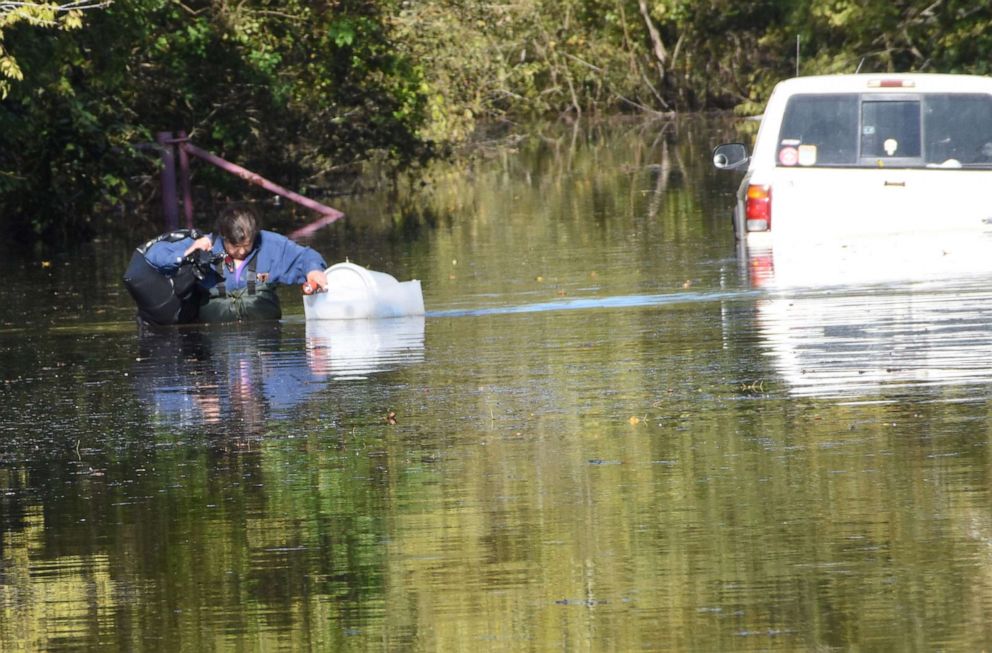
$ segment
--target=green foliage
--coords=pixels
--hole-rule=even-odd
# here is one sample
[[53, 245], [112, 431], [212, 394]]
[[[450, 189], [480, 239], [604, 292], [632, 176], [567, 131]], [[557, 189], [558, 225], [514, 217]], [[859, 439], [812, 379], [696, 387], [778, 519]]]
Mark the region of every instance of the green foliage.
[[65, 30], [78, 29], [82, 25], [81, 12], [88, 9], [104, 6], [103, 1], [71, 0], [65, 3], [43, 2], [33, 2], [29, 0], [21, 2], [0, 3], [0, 100], [6, 98], [11, 88], [11, 81], [23, 81], [23, 73], [14, 56], [5, 49], [3, 39], [5, 30], [21, 24], [39, 28], [51, 28]]
[[[4, 35], [26, 74], [0, 110], [0, 209], [11, 229], [22, 237], [82, 234], [108, 226], [93, 221], [110, 206], [146, 204], [156, 189], [157, 155], [153, 150], [137, 150], [134, 146], [152, 142], [156, 131], [185, 130], [198, 145], [291, 187], [317, 183], [344, 171], [355, 175], [356, 165], [378, 151], [394, 166], [408, 165], [427, 156], [431, 146], [415, 135], [425, 103], [419, 69], [399, 56], [391, 43], [385, 14], [363, 2], [319, 6], [306, 2], [169, 2], [165, 0], [131, 0], [88, 15], [86, 29], [39, 39], [37, 32], [16, 26]], [[202, 165], [195, 166], [196, 185], [220, 195], [242, 196], [251, 191], [242, 181]]]
[[[671, 112], [714, 108], [758, 112], [775, 82], [791, 75], [862, 71], [923, 71], [988, 74], [992, 65], [992, 8], [963, 0], [923, 3], [904, 0], [534, 0], [494, 3], [484, 0], [345, 0], [310, 2], [303, 0], [127, 0], [105, 6], [93, 2], [29, 3], [22, 14], [0, 9], [0, 114], [0, 212], [7, 228], [25, 237], [76, 236], [107, 227], [96, 219], [118, 206], [148, 206], [156, 190], [157, 154], [135, 146], [152, 142], [156, 131], [185, 130], [198, 145], [296, 189], [331, 188], [365, 173], [372, 162], [389, 172], [417, 165], [472, 137], [480, 125], [496, 121], [634, 111]], [[220, 198], [253, 192], [241, 181], [201, 164], [195, 167], [195, 186]]]

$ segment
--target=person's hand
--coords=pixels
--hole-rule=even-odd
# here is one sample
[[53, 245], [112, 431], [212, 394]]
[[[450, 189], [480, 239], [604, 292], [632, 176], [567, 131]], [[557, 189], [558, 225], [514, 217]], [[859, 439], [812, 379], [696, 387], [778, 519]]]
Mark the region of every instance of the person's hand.
[[312, 270], [306, 275], [307, 283], [318, 292], [323, 292], [327, 290], [327, 279], [323, 270]]
[[211, 251], [213, 244], [210, 236], [202, 236], [193, 242], [182, 255], [186, 256], [196, 250]]

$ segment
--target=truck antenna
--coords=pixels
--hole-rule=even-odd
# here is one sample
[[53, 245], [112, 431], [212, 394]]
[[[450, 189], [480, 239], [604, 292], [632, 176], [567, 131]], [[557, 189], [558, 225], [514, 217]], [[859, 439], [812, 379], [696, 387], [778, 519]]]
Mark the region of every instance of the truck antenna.
[[864, 63], [866, 57], [862, 57], [859, 63], [855, 72], [855, 75], [859, 73]]

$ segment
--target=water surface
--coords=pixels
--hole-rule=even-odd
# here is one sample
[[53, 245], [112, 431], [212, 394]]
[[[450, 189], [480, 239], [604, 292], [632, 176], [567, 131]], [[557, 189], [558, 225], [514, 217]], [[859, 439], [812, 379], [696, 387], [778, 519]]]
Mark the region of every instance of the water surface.
[[733, 241], [728, 214], [736, 178], [709, 170], [709, 148], [729, 135], [725, 124], [689, 120], [554, 132], [522, 140], [515, 150], [436, 174], [417, 194], [337, 202], [349, 216], [311, 241], [331, 261], [345, 259], [424, 284], [427, 318], [370, 324], [306, 324], [298, 296], [287, 289], [281, 323], [139, 334], [119, 279], [133, 243], [99, 242], [62, 255], [11, 253], [3, 262], [0, 411], [0, 649], [199, 650], [873, 650], [981, 650], [992, 641], [987, 615], [992, 604], [989, 411], [992, 296], [982, 270], [925, 283], [918, 279], [770, 289], [753, 283]]

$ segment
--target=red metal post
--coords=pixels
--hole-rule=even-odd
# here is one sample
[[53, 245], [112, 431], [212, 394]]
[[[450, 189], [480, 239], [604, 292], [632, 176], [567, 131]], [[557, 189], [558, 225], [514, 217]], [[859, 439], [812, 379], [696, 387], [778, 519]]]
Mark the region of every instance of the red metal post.
[[162, 158], [161, 184], [163, 207], [163, 214], [166, 231], [177, 229], [178, 225], [178, 210], [176, 190], [176, 180], [175, 159], [173, 135], [171, 132], [158, 132], [155, 139], [160, 146]]
[[[189, 158], [186, 149], [181, 146], [178, 149], [179, 177], [179, 185], [182, 196], [182, 201], [185, 219], [185, 226], [188, 228], [193, 228], [193, 206], [190, 179]], [[181, 143], [187, 139], [187, 135], [185, 131], [177, 131], [177, 140]]]
[[188, 142], [184, 142], [179, 145], [190, 154], [207, 161], [218, 167], [238, 176], [245, 180], [312, 210], [316, 211], [324, 216], [323, 224], [327, 224], [343, 217], [344, 213], [284, 188], [240, 166], [199, 148]]

